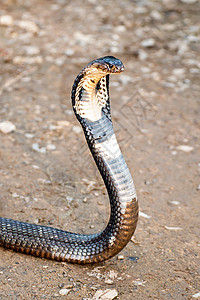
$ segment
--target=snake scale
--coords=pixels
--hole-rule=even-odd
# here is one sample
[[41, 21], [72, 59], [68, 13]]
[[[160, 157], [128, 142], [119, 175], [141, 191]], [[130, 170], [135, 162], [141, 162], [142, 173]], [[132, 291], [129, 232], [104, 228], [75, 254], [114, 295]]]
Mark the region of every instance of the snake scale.
[[107, 56], [92, 61], [79, 73], [74, 82], [72, 89], [72, 104], [74, 112], [83, 129], [87, 143], [106, 186], [110, 202], [110, 218], [107, 225], [103, 231], [98, 233], [89, 235], [85, 234], [77, 234], [46, 226], [31, 224], [10, 219], [4, 218], [0, 218], [0, 246], [24, 253], [44, 258], [81, 264], [100, 262], [112, 257], [121, 251], [126, 245], [131, 238], [136, 228], [138, 217], [138, 204], [134, 184], [128, 168], [119, 148], [114, 132], [111, 118], [109, 94], [109, 75], [119, 73], [124, 70], [124, 66], [120, 60], [112, 56]]

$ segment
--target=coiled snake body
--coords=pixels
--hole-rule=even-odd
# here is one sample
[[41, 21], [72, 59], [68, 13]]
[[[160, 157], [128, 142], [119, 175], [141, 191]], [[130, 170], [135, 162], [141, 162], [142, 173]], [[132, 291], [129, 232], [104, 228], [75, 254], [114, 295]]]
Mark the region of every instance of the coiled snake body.
[[138, 204], [135, 189], [132, 178], [119, 148], [113, 129], [110, 111], [109, 92], [109, 74], [119, 73], [123, 71], [124, 67], [121, 61], [111, 56], [101, 58], [97, 59], [88, 64], [79, 74], [75, 80], [72, 89], [72, 103], [75, 114], [82, 126], [89, 147], [106, 186], [109, 195], [111, 212], [109, 221], [105, 229], [101, 232], [96, 234], [88, 235], [77, 234], [49, 227], [22, 222], [4, 218], [0, 218], [0, 245], [7, 248], [20, 252], [59, 261], [65, 261], [75, 263], [90, 263], [103, 261], [115, 255], [124, 248], [134, 233], [137, 224], [138, 214]]

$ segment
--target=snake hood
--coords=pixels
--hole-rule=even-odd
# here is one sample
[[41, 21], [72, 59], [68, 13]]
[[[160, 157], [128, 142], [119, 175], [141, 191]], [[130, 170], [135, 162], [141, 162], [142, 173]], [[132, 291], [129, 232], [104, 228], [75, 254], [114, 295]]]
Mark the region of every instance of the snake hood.
[[75, 80], [74, 84], [72, 88], [72, 102], [73, 108], [78, 119], [83, 118], [87, 118], [88, 120], [95, 121], [100, 120], [103, 111], [111, 120], [110, 112], [109, 93], [109, 74], [116, 74], [120, 73], [124, 71], [124, 66], [122, 62], [118, 59], [113, 56], [105, 56], [92, 61], [79, 73]]

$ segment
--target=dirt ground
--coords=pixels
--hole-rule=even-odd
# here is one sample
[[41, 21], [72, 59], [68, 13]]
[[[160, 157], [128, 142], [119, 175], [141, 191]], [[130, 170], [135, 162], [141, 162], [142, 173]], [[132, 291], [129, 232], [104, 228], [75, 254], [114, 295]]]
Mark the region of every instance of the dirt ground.
[[89, 61], [105, 55], [113, 55], [122, 60], [125, 66], [125, 73], [111, 77], [111, 100], [113, 123], [120, 146], [134, 179], [140, 206], [140, 217], [134, 237], [119, 255], [101, 264], [82, 266], [40, 259], [0, 248], [0, 299], [119, 299], [123, 300], [138, 299], [200, 299], [200, 263], [199, 259], [200, 245], [200, 211], [199, 207], [200, 181], [200, 159], [199, 155], [200, 117], [199, 99], [200, 87], [200, 2], [193, 0], [136, 1], [120, 0], [99, 1], [95, 0], [74, 1], [60, 0], [0, 0], [0, 127], [3, 121], [11, 121], [8, 133], [0, 132], [0, 215], [18, 220], [48, 225], [80, 233], [94, 233], [104, 228], [109, 216], [109, 205], [105, 189], [85, 142], [81, 129], [72, 112], [70, 95], [73, 82], [76, 76]]

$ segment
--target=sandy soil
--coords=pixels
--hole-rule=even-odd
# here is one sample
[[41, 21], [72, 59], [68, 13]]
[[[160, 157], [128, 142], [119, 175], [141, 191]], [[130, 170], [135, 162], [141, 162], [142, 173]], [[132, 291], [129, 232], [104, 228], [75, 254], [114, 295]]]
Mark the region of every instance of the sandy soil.
[[73, 81], [81, 69], [91, 60], [106, 55], [114, 55], [122, 60], [126, 68], [123, 74], [111, 77], [111, 100], [113, 121], [120, 146], [133, 176], [137, 190], [141, 212], [135, 236], [119, 256], [97, 265], [81, 266], [45, 260], [0, 249], [0, 299], [119, 299], [123, 300], [138, 299], [200, 299], [200, 274], [199, 251], [200, 213], [199, 204], [200, 182], [199, 178], [200, 168], [199, 148], [200, 122], [199, 104], [200, 84], [200, 2], [195, 0], [135, 1], [102, 1], [90, 0], [86, 1], [2, 0], [0, 7], [0, 122], [9, 121], [16, 127], [9, 133], [0, 132], [0, 216], [59, 227], [70, 231], [90, 233], [100, 231], [108, 221], [109, 205], [105, 189], [87, 148], [83, 135], [71, 109], [70, 93]]

